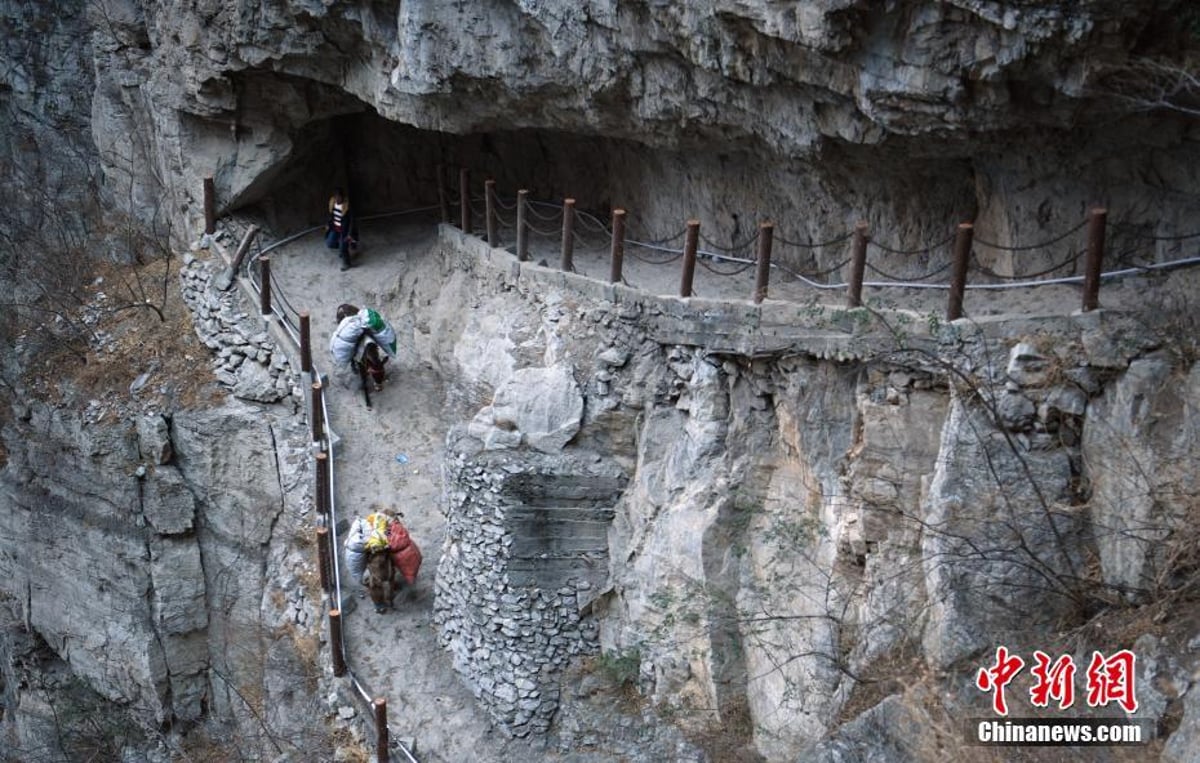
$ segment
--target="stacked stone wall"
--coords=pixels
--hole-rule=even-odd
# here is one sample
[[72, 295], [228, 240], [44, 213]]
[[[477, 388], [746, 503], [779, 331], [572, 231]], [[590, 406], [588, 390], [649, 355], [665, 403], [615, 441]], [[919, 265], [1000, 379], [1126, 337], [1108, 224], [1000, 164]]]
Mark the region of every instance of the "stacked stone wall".
[[225, 291], [216, 287], [223, 263], [220, 259], [201, 259], [189, 253], [184, 255], [180, 278], [183, 299], [193, 314], [196, 332], [203, 343], [215, 353], [215, 375], [218, 381], [236, 397], [255, 402], [272, 403], [280, 401], [292, 393], [290, 364], [287, 354], [276, 345], [261, 318], [247, 314], [241, 294], [235, 287]]
[[[464, 437], [445, 463], [445, 484], [451, 486], [447, 499], [447, 543], [437, 574], [435, 616], [442, 645], [450, 651], [456, 669], [466, 678], [475, 695], [498, 723], [517, 736], [546, 733], [560, 702], [559, 675], [573, 657], [599, 651], [597, 624], [581, 610], [607, 572], [607, 547], [595, 548], [596, 533], [584, 536], [584, 546], [576, 549], [562, 537], [534, 537], [529, 528], [530, 512], [545, 512], [552, 524], [553, 507], [530, 507], [525, 499], [540, 480], [560, 488], [565, 480], [582, 500], [611, 507], [624, 486], [625, 476], [615, 467], [597, 460], [514, 451], [478, 451], [478, 441]], [[595, 508], [597, 523], [611, 520], [611, 511]], [[530, 554], [530, 549], [540, 542], [546, 551]]]

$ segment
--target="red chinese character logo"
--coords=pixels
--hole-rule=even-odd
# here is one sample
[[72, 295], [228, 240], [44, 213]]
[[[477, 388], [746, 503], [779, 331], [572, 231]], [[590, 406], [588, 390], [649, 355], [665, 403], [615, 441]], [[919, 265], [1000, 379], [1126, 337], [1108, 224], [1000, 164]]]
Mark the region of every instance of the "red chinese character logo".
[[1118, 652], [1107, 659], [1099, 652], [1095, 651], [1087, 671], [1087, 704], [1091, 707], [1105, 706], [1112, 701], [1117, 701], [1125, 711], [1131, 713], [1135, 712], [1138, 706], [1134, 687], [1136, 658], [1132, 652], [1126, 649]]
[[977, 676], [976, 685], [982, 691], [993, 691], [993, 711], [1002, 716], [1007, 715], [1007, 708], [1004, 696], [1004, 689], [1025, 665], [1024, 660], [1018, 656], [1010, 656], [1006, 647], [1001, 646], [996, 649], [996, 662], [991, 668], [981, 668]]
[[1069, 708], [1074, 703], [1074, 686], [1073, 682], [1076, 668], [1070, 655], [1064, 655], [1052, 664], [1049, 656], [1037, 649], [1034, 653], [1036, 664], [1031, 670], [1038, 682], [1030, 689], [1031, 704], [1038, 707], [1047, 707], [1050, 699], [1058, 700], [1059, 709]]

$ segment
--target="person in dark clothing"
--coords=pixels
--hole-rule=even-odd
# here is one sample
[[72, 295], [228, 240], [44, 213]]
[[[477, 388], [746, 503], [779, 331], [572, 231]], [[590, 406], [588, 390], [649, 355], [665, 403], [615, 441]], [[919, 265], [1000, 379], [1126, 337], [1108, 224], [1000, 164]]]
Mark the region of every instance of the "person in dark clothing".
[[335, 188], [328, 205], [328, 216], [326, 228], [326, 245], [332, 249], [338, 249], [342, 264], [340, 269], [344, 271], [352, 266], [351, 259], [351, 251], [355, 246], [355, 241], [353, 235], [353, 221], [350, 203], [348, 197], [341, 188]]

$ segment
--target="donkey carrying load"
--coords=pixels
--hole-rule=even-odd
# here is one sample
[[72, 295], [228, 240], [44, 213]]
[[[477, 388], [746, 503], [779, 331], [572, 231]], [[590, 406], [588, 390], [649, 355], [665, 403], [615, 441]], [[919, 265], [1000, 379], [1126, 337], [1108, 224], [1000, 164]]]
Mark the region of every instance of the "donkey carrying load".
[[344, 303], [337, 308], [336, 316], [338, 324], [331, 337], [330, 351], [336, 366], [350, 369], [360, 380], [367, 409], [372, 408], [369, 390], [372, 386], [376, 392], [380, 391], [386, 376], [385, 363], [396, 356], [396, 336], [393, 327], [375, 310]]
[[420, 550], [399, 518], [382, 512], [374, 512], [363, 518], [355, 518], [346, 541], [347, 562], [352, 576], [367, 588], [378, 614], [393, 606], [393, 599], [402, 586], [415, 584], [422, 559]]

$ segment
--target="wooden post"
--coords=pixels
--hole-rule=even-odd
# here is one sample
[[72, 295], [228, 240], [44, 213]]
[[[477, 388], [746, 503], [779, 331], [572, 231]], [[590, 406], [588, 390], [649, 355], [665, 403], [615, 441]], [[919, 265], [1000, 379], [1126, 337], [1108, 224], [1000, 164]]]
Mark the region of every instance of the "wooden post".
[[240, 269], [249, 251], [251, 243], [259, 230], [258, 225], [251, 225], [245, 234], [238, 248], [230, 266], [213, 279], [213, 284], [219, 291], [227, 291], [237, 280]]
[[450, 214], [444, 178], [445, 173], [443, 164], [436, 165], [436, 182], [441, 221], [444, 224], [449, 224], [450, 220]]
[[485, 183], [486, 230], [489, 247], [496, 248], [498, 239], [497, 234], [497, 224], [494, 205], [494, 191], [495, 183], [494, 179], [487, 179]]
[[691, 297], [692, 293], [698, 244], [700, 221], [693, 219], [689, 219], [686, 224], [686, 233], [682, 266], [680, 297]]
[[205, 234], [212, 235], [215, 231], [216, 216], [215, 209], [215, 190], [214, 179], [211, 177], [205, 177], [203, 181], [203, 205], [205, 221]]
[[526, 190], [519, 190], [517, 196], [517, 233], [516, 231], [517, 242], [516, 246], [517, 252], [517, 257], [519, 261], [526, 261], [529, 259], [528, 252], [528, 241], [527, 210], [526, 212], [528, 191]]
[[386, 763], [390, 760], [389, 745], [389, 734], [387, 722], [387, 703], [385, 697], [377, 697], [373, 702], [376, 731], [376, 756], [378, 763]]
[[462, 231], [467, 234], [472, 233], [471, 222], [471, 213], [469, 193], [469, 170], [466, 168], [460, 168], [460, 226]]
[[316, 505], [319, 516], [326, 517], [330, 514], [330, 496], [328, 466], [328, 453], [321, 451], [316, 454], [314, 460], [314, 468], [316, 472]]
[[860, 307], [862, 303], [861, 299], [862, 287], [864, 275], [867, 244], [869, 240], [868, 225], [865, 221], [861, 221], [856, 224], [853, 238], [850, 279], [848, 285], [847, 307], [852, 308]]
[[963, 300], [966, 283], [967, 268], [973, 237], [973, 223], [960, 223], [957, 229], [950, 282], [950, 290], [946, 317], [946, 321], [953, 321], [963, 316]]
[[323, 403], [323, 386], [320, 381], [316, 381], [311, 384], [311, 411], [310, 416], [312, 432], [312, 443], [320, 443], [324, 436], [324, 423], [323, 416], [324, 412]]
[[526, 219], [526, 206], [529, 195], [529, 191], [517, 191], [517, 259], [524, 263], [529, 257], [529, 223]]
[[329, 610], [330, 643], [333, 666], [333, 673], [336, 678], [345, 675], [347, 668], [344, 660], [341, 613], [339, 608]]
[[254, 238], [260, 230], [258, 225], [252, 225], [247, 231], [239, 245], [230, 268], [235, 277], [240, 268], [249, 250], [251, 244]]
[[311, 344], [310, 323], [310, 315], [308, 311], [300, 311], [299, 316], [300, 352], [301, 368], [302, 373], [311, 374], [312, 370]]
[[761, 302], [767, 297], [769, 281], [769, 272], [774, 226], [773, 222], [762, 222], [759, 227], [759, 237], [757, 251], [756, 282], [753, 300], [756, 304]]
[[1087, 246], [1082, 304], [1082, 312], [1093, 311], [1099, 307], [1098, 296], [1105, 244], [1105, 231], [1107, 210], [1103, 208], [1094, 208], [1090, 210], [1087, 237]]
[[271, 303], [270, 258], [265, 256], [259, 258], [261, 287], [260, 292], [260, 308], [262, 316], [270, 316], [272, 312]]
[[322, 590], [327, 593], [331, 591], [330, 584], [330, 550], [329, 529], [326, 527], [318, 527], [316, 531], [318, 554], [319, 577]]
[[623, 253], [624, 245], [626, 210], [618, 208], [612, 211], [612, 231], [610, 263], [610, 283], [616, 283], [621, 281], [622, 277]]
[[566, 272], [573, 272], [573, 225], [575, 209], [575, 199], [571, 198], [564, 199], [560, 269]]

